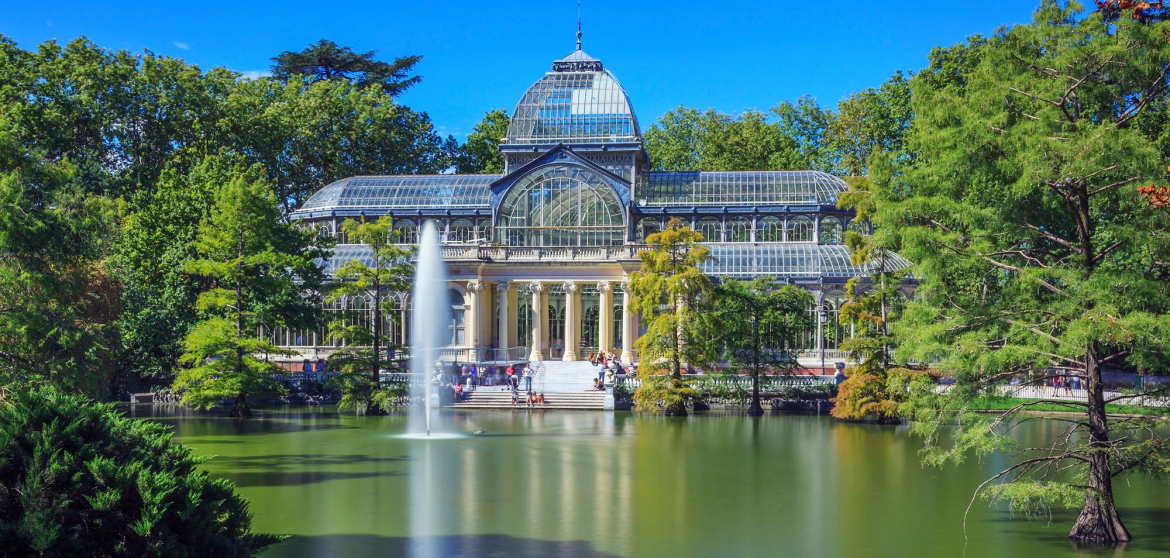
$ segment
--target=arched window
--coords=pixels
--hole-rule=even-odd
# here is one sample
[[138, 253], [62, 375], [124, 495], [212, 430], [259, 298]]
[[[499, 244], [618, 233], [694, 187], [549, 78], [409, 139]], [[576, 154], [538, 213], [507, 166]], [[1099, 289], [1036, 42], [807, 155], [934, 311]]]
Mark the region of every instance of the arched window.
[[484, 242], [490, 242], [492, 238], [492, 234], [490, 221], [481, 221], [477, 227], [478, 235], [478, 239]]
[[789, 220], [786, 238], [787, 242], [807, 242], [813, 240], [812, 236], [813, 230], [813, 220], [806, 216], [799, 216]]
[[542, 168], [523, 178], [510, 188], [500, 205], [497, 226], [507, 245], [526, 246], [587, 246], [618, 245], [624, 242], [626, 226], [623, 206], [613, 189], [598, 176], [574, 165], [560, 165]]
[[721, 242], [721, 224], [715, 217], [704, 217], [697, 222], [695, 230], [701, 233], [705, 242]]
[[393, 229], [397, 232], [394, 242], [400, 244], [409, 244], [413, 245], [418, 243], [418, 229], [414, 222], [409, 220], [399, 220], [394, 223]]
[[642, 219], [638, 222], [636, 234], [638, 239], [645, 242], [648, 236], [661, 231], [661, 224], [657, 219], [648, 217]]
[[854, 219], [848, 222], [846, 229], [847, 231], [851, 231], [859, 234], [866, 235], [870, 234], [870, 227], [868, 222], [862, 220]]
[[751, 242], [751, 223], [748, 219], [740, 217], [727, 220], [727, 242]]
[[820, 220], [820, 224], [818, 237], [818, 241], [822, 243], [838, 243], [843, 242], [843, 227], [840, 219], [836, 217], [831, 216], [829, 217], [824, 217]]
[[456, 243], [469, 243], [475, 239], [475, 226], [470, 220], [464, 219], [459, 219], [452, 224], [450, 234], [448, 241]]
[[780, 218], [773, 216], [766, 216], [756, 222], [758, 226], [756, 236], [758, 242], [779, 242], [783, 240], [783, 223]]
[[585, 342], [587, 347], [597, 348], [599, 343], [599, 325], [600, 307], [593, 305], [585, 309], [582, 315], [580, 327], [581, 337]]

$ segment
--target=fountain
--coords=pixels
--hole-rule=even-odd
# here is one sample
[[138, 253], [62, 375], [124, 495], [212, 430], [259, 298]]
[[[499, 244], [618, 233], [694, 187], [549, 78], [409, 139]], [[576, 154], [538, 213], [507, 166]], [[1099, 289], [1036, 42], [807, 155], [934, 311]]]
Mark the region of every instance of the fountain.
[[420, 397], [424, 403], [421, 410], [411, 407], [406, 437], [439, 438], [459, 437], [451, 433], [436, 431], [431, 426], [434, 367], [440, 356], [440, 348], [446, 346], [446, 318], [451, 311], [448, 295], [447, 279], [441, 253], [439, 235], [434, 223], [428, 220], [423, 226], [419, 240], [413, 302], [413, 316], [410, 335], [411, 358], [410, 371], [423, 379], [411, 383], [411, 401], [418, 401]]

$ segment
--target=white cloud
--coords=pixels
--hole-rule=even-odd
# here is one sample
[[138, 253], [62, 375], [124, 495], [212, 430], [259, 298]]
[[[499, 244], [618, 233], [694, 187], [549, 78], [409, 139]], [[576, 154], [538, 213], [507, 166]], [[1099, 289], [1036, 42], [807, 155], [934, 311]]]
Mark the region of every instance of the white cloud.
[[177, 41], [173, 43], [175, 47], [176, 47], [183, 50], [189, 50], [189, 45], [185, 43]]
[[47, 19], [46, 24], [48, 27], [52, 27], [53, 25], [53, 20], [48, 20]]
[[248, 70], [246, 71], [240, 71], [241, 77], [245, 79], [257, 79], [261, 77], [271, 77], [271, 72], [267, 70]]

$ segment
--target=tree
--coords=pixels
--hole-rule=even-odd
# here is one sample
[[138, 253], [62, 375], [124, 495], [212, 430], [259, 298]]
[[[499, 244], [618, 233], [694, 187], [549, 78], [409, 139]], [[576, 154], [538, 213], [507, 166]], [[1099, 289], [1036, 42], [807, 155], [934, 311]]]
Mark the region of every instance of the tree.
[[0, 316], [0, 381], [56, 385], [100, 398], [108, 394], [119, 347], [117, 331], [114, 325], [119, 312], [119, 286], [106, 272], [102, 262], [124, 206], [104, 197], [87, 195], [79, 184], [76, 167], [65, 162], [48, 162], [19, 143], [8, 119], [0, 112]]
[[502, 173], [504, 169], [504, 159], [499, 150], [500, 141], [507, 136], [507, 132], [510, 120], [505, 109], [496, 109], [487, 112], [481, 122], [476, 125], [472, 133], [468, 135], [466, 141], [459, 149], [455, 157], [456, 172], [469, 174], [484, 173], [491, 174]]
[[633, 397], [641, 409], [663, 407], [667, 415], [683, 416], [687, 414], [686, 403], [698, 398], [698, 392], [681, 377], [682, 369], [687, 366], [702, 368], [709, 367], [714, 360], [717, 347], [718, 329], [711, 307], [713, 289], [710, 279], [698, 267], [710, 259], [707, 248], [701, 245], [703, 236], [678, 219], [672, 219], [662, 231], [647, 237], [648, 249], [640, 253], [641, 269], [630, 275], [631, 311], [638, 311], [645, 322], [646, 333], [637, 339], [636, 346], [641, 355], [640, 376], [643, 382]]
[[280, 366], [256, 356], [282, 353], [261, 334], [279, 327], [315, 328], [320, 309], [316, 296], [324, 277], [314, 260], [325, 256], [315, 235], [282, 220], [275, 197], [267, 181], [237, 176], [219, 190], [211, 216], [201, 224], [195, 244], [199, 258], [186, 265], [190, 273], [210, 279], [214, 286], [198, 296], [197, 307], [204, 317], [186, 337], [181, 362], [192, 367], [180, 371], [174, 390], [182, 395], [182, 403], [199, 408], [213, 408], [229, 398], [233, 403], [230, 414], [234, 417], [251, 417], [249, 399], [260, 396], [282, 396], [285, 388], [273, 376]]
[[803, 289], [778, 283], [774, 277], [761, 277], [751, 281], [730, 280], [718, 285], [715, 299], [720, 309], [719, 319], [723, 351], [729, 363], [749, 370], [752, 375], [752, 400], [748, 410], [748, 415], [763, 415], [759, 395], [759, 375], [767, 372], [789, 374], [798, 365], [794, 350], [797, 335], [811, 326], [805, 310], [812, 302], [812, 294]]
[[370, 413], [393, 406], [393, 398], [402, 394], [383, 389], [380, 373], [383, 367], [397, 367], [397, 361], [386, 359], [383, 351], [393, 353], [402, 347], [393, 343], [384, 330], [384, 305], [388, 294], [410, 292], [415, 268], [410, 262], [411, 251], [394, 244], [394, 239], [400, 232], [394, 230], [390, 216], [382, 216], [377, 221], [369, 222], [346, 219], [341, 226], [349, 241], [370, 247], [369, 263], [356, 259], [349, 261], [335, 271], [335, 283], [328, 300], [344, 302], [347, 298], [358, 297], [371, 301], [372, 318], [363, 310], [356, 316], [342, 312], [328, 324], [331, 337], [347, 340], [347, 346], [330, 357], [330, 366], [341, 371], [341, 375], [331, 381], [343, 394], [341, 408], [361, 408]]
[[807, 168], [807, 161], [801, 158], [795, 141], [762, 113], [750, 110], [738, 115], [730, 115], [709, 110], [704, 113], [680, 106], [662, 116], [645, 134], [645, 144], [653, 170], [664, 171], [775, 170]]
[[[1133, 369], [1165, 358], [1170, 322], [1169, 248], [1162, 236], [1170, 224], [1165, 212], [1151, 211], [1134, 191], [1134, 183], [1161, 173], [1161, 154], [1144, 130], [1153, 105], [1165, 97], [1170, 71], [1166, 24], [1121, 17], [1106, 25], [1107, 13], [1085, 14], [1078, 5], [1046, 1], [1036, 10], [1032, 23], [1001, 30], [958, 66], [962, 71], [937, 76], [934, 66], [913, 79], [914, 125], [909, 144], [915, 160], [875, 185], [888, 201], [878, 204], [874, 224], [896, 233], [903, 254], [916, 263], [924, 282], [895, 329], [899, 361], [939, 361], [938, 368], [954, 377], [956, 383], [943, 395], [917, 398], [910, 409], [914, 431], [925, 438], [927, 463], [959, 461], [968, 453], [1015, 452], [1019, 461], [991, 477], [977, 492], [988, 498], [1008, 500], [1016, 512], [1031, 512], [1057, 505], [1081, 508], [1069, 538], [1098, 544], [1131, 539], [1114, 504], [1112, 479], [1120, 475], [1147, 473], [1162, 477], [1170, 460], [1170, 444], [1150, 418], [1108, 417], [1105, 405], [1125, 402], [1142, 394], [1105, 395], [1101, 372], [1107, 367]], [[1087, 391], [1086, 401], [1056, 402], [1079, 415], [1062, 419], [1065, 427], [1039, 448], [1018, 448], [1007, 434], [1029, 406], [1046, 401], [1025, 402], [994, 419], [971, 412], [979, 398], [1000, 396], [1013, 376], [1033, 385], [1051, 370], [1080, 381]]]
[[235, 493], [231, 481], [213, 478], [198, 466], [207, 459], [195, 457], [190, 449], [173, 441], [167, 427], [152, 421], [129, 419], [114, 410], [113, 405], [98, 405], [85, 398], [50, 389], [0, 392], [0, 547], [7, 556], [256, 556], [283, 537], [250, 532], [252, 518], [246, 500]]
[[196, 302], [199, 293], [210, 285], [205, 281], [192, 281], [186, 266], [199, 257], [195, 245], [200, 226], [210, 214], [219, 188], [239, 175], [248, 181], [261, 180], [264, 171], [258, 166], [247, 165], [242, 155], [225, 153], [204, 158], [187, 172], [181, 171], [189, 164], [177, 163], [164, 170], [152, 192], [140, 192], [129, 204], [131, 210], [124, 220], [122, 230], [113, 248], [110, 266], [122, 285], [122, 311], [117, 325], [124, 343], [123, 364], [130, 375], [169, 384], [178, 367], [183, 341], [197, 321]]
[[385, 94], [393, 97], [401, 94], [411, 87], [421, 82], [422, 76], [409, 76], [423, 56], [412, 55], [395, 58], [394, 62], [375, 61], [376, 50], [363, 53], [355, 53], [351, 47], [342, 47], [331, 41], [322, 39], [298, 52], [285, 51], [273, 58], [271, 73], [274, 78], [287, 82], [294, 76], [303, 76], [311, 82], [340, 79], [354, 82], [359, 87], [363, 88], [373, 85], [379, 86]]

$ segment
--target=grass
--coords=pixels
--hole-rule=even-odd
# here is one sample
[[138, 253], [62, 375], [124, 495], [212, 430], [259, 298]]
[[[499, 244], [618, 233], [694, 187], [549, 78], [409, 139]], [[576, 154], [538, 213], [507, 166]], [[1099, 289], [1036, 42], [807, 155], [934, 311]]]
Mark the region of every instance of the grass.
[[[978, 410], [995, 411], [1006, 411], [1013, 408], [1022, 403], [1033, 401], [1038, 401], [1038, 399], [1021, 398], [985, 398], [975, 402], [974, 408]], [[1107, 404], [1105, 413], [1117, 415], [1137, 415], [1160, 416], [1166, 415], [1170, 410], [1163, 408], [1128, 405]], [[1046, 403], [1030, 406], [1025, 410], [1033, 412], [1083, 412], [1083, 407], [1072, 405], [1065, 405], [1058, 403]]]

